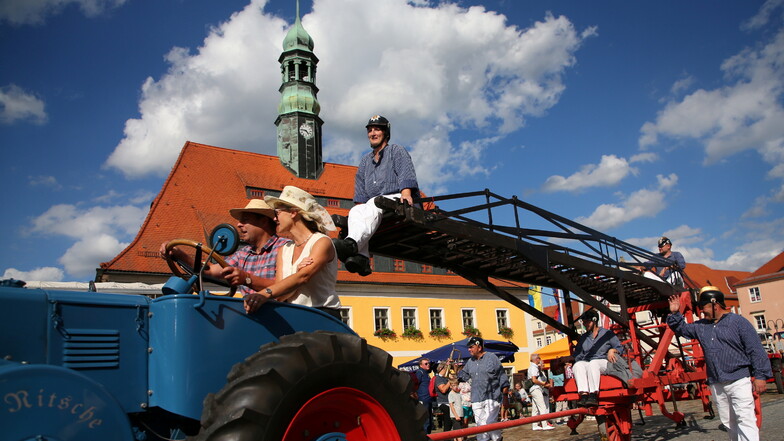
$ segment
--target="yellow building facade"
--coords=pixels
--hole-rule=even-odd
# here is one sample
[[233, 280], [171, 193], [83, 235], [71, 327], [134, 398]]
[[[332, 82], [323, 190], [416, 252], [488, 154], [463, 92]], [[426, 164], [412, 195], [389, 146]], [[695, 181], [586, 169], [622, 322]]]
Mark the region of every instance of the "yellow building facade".
[[[463, 332], [468, 324], [478, 329], [484, 339], [510, 341], [521, 348], [513, 363], [503, 363], [511, 373], [528, 367], [530, 351], [529, 347], [528, 324], [530, 319], [523, 311], [479, 288], [467, 286], [409, 286], [398, 284], [368, 285], [349, 285], [338, 283], [338, 290], [344, 310], [344, 319], [352, 329], [374, 346], [381, 348], [393, 356], [393, 366], [397, 366], [434, 349], [465, 338]], [[449, 329], [450, 337], [430, 336], [431, 331], [437, 327]], [[408, 337], [403, 335], [407, 326], [421, 331], [421, 337]], [[527, 302], [527, 292], [524, 288], [509, 291], [522, 300]], [[394, 331], [395, 337], [375, 336], [376, 331], [383, 328]], [[507, 339], [499, 333], [501, 325], [512, 329], [513, 335]]]

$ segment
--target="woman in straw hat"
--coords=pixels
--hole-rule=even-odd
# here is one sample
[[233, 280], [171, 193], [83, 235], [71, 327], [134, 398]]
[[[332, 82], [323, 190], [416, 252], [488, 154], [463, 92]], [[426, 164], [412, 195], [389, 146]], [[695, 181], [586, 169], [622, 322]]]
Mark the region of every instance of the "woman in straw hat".
[[285, 186], [279, 197], [266, 196], [265, 200], [275, 211], [278, 234], [290, 237], [292, 241], [280, 249], [277, 259], [275, 283], [262, 291], [250, 294], [245, 297], [245, 310], [249, 313], [256, 311], [262, 304], [271, 299], [317, 308], [339, 319], [339, 309], [341, 305], [335, 287], [337, 276], [337, 258], [331, 239], [324, 233], [334, 231], [335, 227], [329, 214], [310, 194], [294, 186]]

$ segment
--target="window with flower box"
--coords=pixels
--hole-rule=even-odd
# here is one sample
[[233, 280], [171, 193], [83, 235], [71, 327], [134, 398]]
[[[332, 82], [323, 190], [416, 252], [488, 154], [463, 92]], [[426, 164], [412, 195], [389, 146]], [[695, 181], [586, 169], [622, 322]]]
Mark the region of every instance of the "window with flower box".
[[389, 312], [389, 308], [374, 308], [374, 331], [377, 331], [381, 329], [390, 329]]

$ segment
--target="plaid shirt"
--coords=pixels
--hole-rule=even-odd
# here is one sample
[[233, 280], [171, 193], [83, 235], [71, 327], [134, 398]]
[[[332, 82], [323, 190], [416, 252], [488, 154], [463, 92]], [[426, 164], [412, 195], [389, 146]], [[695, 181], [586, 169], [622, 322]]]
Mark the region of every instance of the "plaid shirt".
[[[257, 254], [250, 245], [245, 245], [237, 250], [237, 251], [226, 259], [226, 263], [230, 266], [236, 267], [261, 278], [274, 279], [276, 275], [276, 261], [279, 248], [291, 240], [276, 236], [272, 236]], [[239, 289], [243, 297], [250, 293], [255, 292], [252, 288], [242, 285]]]
[[362, 157], [358, 170], [355, 176], [355, 188], [354, 203], [365, 203], [377, 196], [400, 193], [403, 189], [408, 188], [412, 189], [412, 198], [419, 198], [418, 184], [412, 160], [408, 152], [404, 147], [394, 144], [389, 144], [379, 153], [379, 161], [375, 163], [373, 151], [369, 152]]

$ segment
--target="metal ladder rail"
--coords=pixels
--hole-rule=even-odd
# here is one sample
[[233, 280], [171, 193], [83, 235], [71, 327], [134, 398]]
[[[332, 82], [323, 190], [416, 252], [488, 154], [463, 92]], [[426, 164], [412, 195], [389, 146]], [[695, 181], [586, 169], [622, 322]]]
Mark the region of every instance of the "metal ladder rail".
[[[462, 214], [479, 209], [474, 206], [448, 218], [437, 211], [427, 211], [383, 198], [376, 203], [385, 211], [386, 222], [371, 241], [371, 249], [374, 253], [443, 267], [449, 269], [559, 329], [572, 335], [574, 331], [549, 318], [536, 310], [527, 310], [528, 305], [489, 281], [491, 277], [502, 280], [508, 279], [492, 273], [487, 266], [476, 268], [459, 261], [462, 257], [454, 253], [454, 246], [470, 246], [478, 250], [497, 253], [491, 267], [500, 262], [506, 262], [508, 267], [515, 267], [516, 262], [525, 262], [528, 266], [524, 268], [519, 266], [518, 270], [526, 269], [549, 282], [549, 286], [560, 287], [573, 293], [585, 302], [601, 311], [618, 323], [628, 327], [628, 317], [624, 317], [625, 307], [619, 315], [595, 299], [586, 289], [595, 290], [604, 285], [604, 297], [614, 287], [617, 293], [619, 305], [626, 303], [625, 294], [627, 290], [647, 291], [654, 294], [651, 298], [642, 298], [646, 303], [661, 300], [663, 296], [672, 292], [672, 288], [666, 284], [650, 280], [615, 267], [607, 267], [606, 262], [618, 260], [616, 256], [608, 259], [606, 251], [597, 250], [603, 257], [589, 261], [565, 252], [568, 248], [552, 244], [542, 245], [529, 243], [520, 237], [528, 238], [522, 233], [512, 235], [498, 227], [471, 220], [461, 221]], [[452, 262], [445, 259], [447, 252], [433, 254], [433, 248], [453, 246]], [[606, 241], [607, 236], [597, 232], [606, 243], [606, 249], [619, 249], [617, 239]], [[405, 240], [413, 238], [425, 240], [419, 247], [406, 245]], [[426, 255], [420, 252], [424, 248], [430, 249], [431, 254]], [[626, 243], [623, 250], [637, 248]], [[508, 280], [523, 281], [514, 276]], [[585, 241], [587, 236], [581, 235], [580, 240]], [[650, 339], [649, 344], [655, 346], [655, 342]], [[482, 208], [490, 210], [486, 203]], [[480, 258], [470, 264], [479, 263]]]

